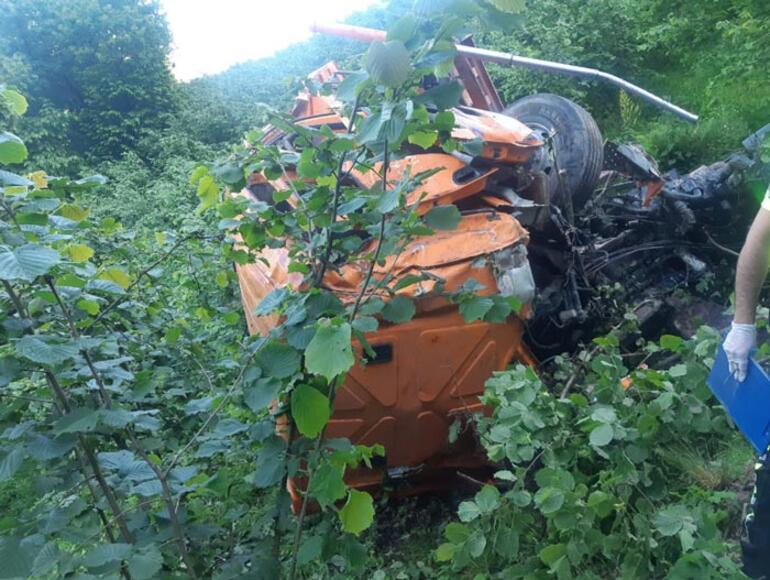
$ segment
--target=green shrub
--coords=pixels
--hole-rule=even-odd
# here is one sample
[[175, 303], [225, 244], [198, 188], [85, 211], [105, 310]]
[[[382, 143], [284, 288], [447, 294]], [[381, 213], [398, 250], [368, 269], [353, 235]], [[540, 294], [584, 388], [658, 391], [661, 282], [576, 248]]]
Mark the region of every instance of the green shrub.
[[[579, 366], [564, 361], [553, 376], [555, 384], [549, 389], [531, 368], [520, 366], [497, 374], [487, 382], [483, 401], [493, 408], [493, 415], [477, 419], [480, 437], [490, 458], [501, 465], [496, 477], [506, 492], [486, 484], [473, 499], [459, 504], [459, 522], [450, 523], [445, 530], [446, 542], [437, 549], [437, 560], [450, 562], [453, 569], [498, 574], [502, 577], [541, 577], [548, 572], [559, 578], [740, 578], [733, 535], [741, 509], [732, 482], [743, 477], [752, 452], [741, 442], [705, 383], [719, 335], [705, 327], [689, 342], [670, 335], [644, 346], [635, 365], [629, 367], [614, 334], [594, 340], [594, 350], [578, 356]], [[664, 356], [675, 361], [664, 370], [648, 369], [644, 361]], [[586, 376], [579, 378], [583, 364]]]

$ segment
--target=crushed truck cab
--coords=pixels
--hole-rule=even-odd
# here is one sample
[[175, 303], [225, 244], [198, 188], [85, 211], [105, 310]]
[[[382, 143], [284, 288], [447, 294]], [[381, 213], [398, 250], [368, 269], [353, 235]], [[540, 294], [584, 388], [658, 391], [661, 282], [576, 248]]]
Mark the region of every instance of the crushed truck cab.
[[[360, 469], [348, 475], [349, 484], [359, 487], [380, 486], [384, 481], [405, 478], [429, 480], [447, 469], [476, 469], [486, 464], [469, 432], [450, 444], [449, 429], [454, 421], [483, 410], [478, 399], [489, 376], [516, 361], [533, 365], [534, 359], [523, 339], [523, 317], [527, 317], [536, 288], [527, 256], [528, 232], [510, 212], [499, 209], [504, 200], [491, 192], [495, 184], [521, 178], [506, 171], [506, 166], [529, 162], [544, 145], [530, 128], [513, 119], [467, 107], [453, 111], [457, 122], [452, 138], [469, 140], [484, 136], [481, 157], [494, 161], [484, 167], [439, 151], [407, 155], [389, 164], [389, 175], [396, 183], [404, 174], [435, 170], [415, 190], [407, 194], [407, 203], [417, 203], [417, 213], [424, 214], [437, 205], [452, 204], [467, 206], [456, 229], [421, 237], [373, 269], [374, 282], [388, 275], [393, 286], [408, 275], [427, 274], [422, 281], [407, 286], [396, 293], [413, 299], [417, 314], [407, 323], [395, 325], [382, 321], [377, 331], [365, 336], [376, 355], [353, 367], [335, 397], [333, 414], [325, 432], [327, 438], [346, 438], [359, 445], [383, 444], [386, 458], [371, 469]], [[302, 276], [288, 272], [288, 249], [265, 249], [254, 263], [236, 266], [250, 333], [264, 336], [278, 322], [276, 316], [256, 316], [253, 311], [264, 297], [281, 286], [301, 284]], [[483, 287], [479, 294], [513, 296], [523, 305], [518, 316], [512, 316], [498, 325], [485, 322], [465, 323], [456, 305], [432, 290], [439, 279], [445, 291], [454, 292], [473, 279]], [[298, 97], [293, 113], [298, 124], [310, 127], [329, 126], [333, 131], [346, 130], [347, 120], [339, 116], [334, 98], [305, 95]], [[320, 284], [347, 304], [355, 300], [367, 273], [368, 263], [348, 263], [326, 273]], [[291, 174], [270, 182], [257, 173], [242, 194], [253, 199], [269, 199], [274, 189], [286, 190]], [[351, 171], [357, 186], [369, 188], [379, 179], [377, 166], [370, 172]], [[327, 81], [337, 73], [333, 63], [310, 76]], [[282, 131], [270, 128], [263, 137], [266, 144], [281, 143]], [[358, 359], [365, 356], [359, 346], [355, 348]]]
[[[641, 304], [637, 312], [642, 327], [650, 321], [676, 321], [675, 289], [696, 284], [724, 249], [708, 231], [724, 231], [740, 185], [759, 155], [754, 148], [686, 175], [660, 172], [656, 162], [638, 146], [606, 144], [592, 116], [577, 104], [553, 94], [531, 95], [504, 109], [481, 62], [459, 56], [454, 71], [465, 89], [454, 115], [453, 139], [482, 141], [477, 154], [447, 154], [438, 147], [406, 150], [388, 165], [391, 179], [433, 170], [406, 198], [422, 216], [436, 206], [453, 204], [462, 213], [458, 228], [421, 237], [373, 269], [374, 282], [388, 275], [394, 288], [399, 280], [419, 272], [422, 279], [397, 291], [415, 304], [416, 314], [408, 323], [393, 325], [381, 320], [378, 330], [366, 335], [375, 356], [354, 345], [358, 359], [338, 391], [325, 438], [346, 438], [359, 445], [383, 444], [386, 456], [368, 468], [346, 473], [346, 480], [354, 487], [396, 486], [407, 493], [449, 485], [452, 474], [488, 473], [488, 464], [465, 418], [485, 411], [479, 401], [486, 379], [516, 362], [533, 366], [537, 358], [569, 351], [593, 337], [610, 315], [606, 290], [622, 294], [623, 301]], [[254, 263], [236, 266], [250, 334], [265, 335], [279, 322], [275, 316], [257, 316], [254, 309], [272, 290], [302, 284], [302, 275], [290, 273], [287, 249], [265, 249]], [[457, 290], [473, 278], [482, 295], [514, 296], [521, 309], [497, 322], [465, 323], [456, 306], [441, 294]], [[348, 122], [334, 96], [299, 94], [292, 112], [297, 125], [347, 132]], [[343, 263], [324, 274], [320, 285], [348, 304], [354, 301], [367, 275], [368, 263]], [[288, 191], [297, 174], [292, 167], [273, 181], [254, 173], [241, 195], [272, 204], [274, 191]], [[356, 187], [369, 188], [381, 179], [376, 166], [369, 171], [345, 168]], [[309, 77], [320, 83], [340, 83], [344, 75], [330, 62]], [[262, 142], [291, 150], [294, 146], [280, 128], [267, 127]], [[295, 504], [300, 501], [296, 481], [288, 481]], [[298, 202], [289, 196], [285, 211]], [[374, 250], [372, 239], [361, 255]]]

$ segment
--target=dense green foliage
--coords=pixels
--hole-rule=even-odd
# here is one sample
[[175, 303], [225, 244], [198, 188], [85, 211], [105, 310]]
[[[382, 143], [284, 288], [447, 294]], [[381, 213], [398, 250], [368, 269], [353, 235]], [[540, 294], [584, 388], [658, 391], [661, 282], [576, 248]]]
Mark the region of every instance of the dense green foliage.
[[30, 126], [25, 133], [33, 151], [51, 152], [42, 159], [46, 161], [65, 151], [73, 155], [99, 159], [119, 156], [123, 151], [132, 150], [154, 130], [168, 126], [177, 106], [174, 83], [168, 64], [171, 36], [156, 2], [136, 2], [132, 0], [67, 0], [42, 2], [34, 0], [4, 0], [0, 5], [0, 53], [12, 59], [15, 74], [9, 79], [28, 95], [32, 106]]
[[716, 158], [737, 147], [741, 140], [767, 123], [770, 106], [770, 79], [763, 73], [764, 63], [770, 62], [770, 5], [762, 0], [700, 0], [696, 2], [657, 0], [637, 2], [625, 0], [545, 0], [528, 4], [526, 25], [509, 33], [492, 32], [479, 38], [483, 45], [525, 55], [594, 67], [614, 73], [666, 97], [701, 116], [699, 126], [691, 127], [646, 105], [624, 102], [617, 90], [595, 83], [577, 82], [569, 78], [512, 69], [493, 68], [493, 75], [506, 102], [533, 92], [545, 90], [568, 96], [585, 104], [597, 117], [604, 132], [609, 135], [622, 134], [639, 139], [664, 161], [676, 162], [686, 167], [703, 159]]
[[[450, 523], [445, 530], [446, 542], [437, 551], [438, 560], [451, 562], [453, 568], [502, 573], [503, 577], [520, 577], [549, 571], [559, 578], [739, 578], [733, 546], [724, 537], [736, 528], [740, 514], [731, 482], [740, 477], [751, 454], [738, 442], [724, 413], [705, 384], [719, 335], [706, 327], [688, 342], [674, 336], [663, 336], [659, 344], [642, 344], [634, 366], [628, 366], [629, 353], [619, 351], [619, 336], [627, 335], [628, 329], [595, 340], [594, 350], [579, 357], [589, 366], [583, 378], [573, 379], [581, 370], [572, 364], [562, 364], [551, 379], [566, 386], [555, 393], [529, 368], [518, 367], [489, 379], [483, 400], [495, 410], [491, 417], [478, 419], [480, 435], [489, 456], [506, 466], [495, 477], [507, 490], [502, 493], [489, 484], [458, 508], [459, 523]], [[676, 363], [656, 370], [647, 367], [644, 361], [671, 359], [671, 352]]]
[[[323, 269], [356, 258], [371, 263], [392, 253], [413, 237], [457, 225], [457, 211], [439, 209], [420, 220], [402, 198], [421, 176], [403, 179], [391, 195], [352, 186], [342, 179], [344, 160], [384, 161], [404, 143], [447, 142], [451, 116], [430, 117], [415, 90], [419, 73], [447, 74], [447, 35], [475, 30], [479, 45], [609, 70], [657, 91], [704, 116], [701, 125], [692, 128], [606, 87], [564, 78], [491, 67], [505, 101], [544, 89], [573, 97], [597, 115], [606, 134], [637, 138], [667, 160], [685, 165], [714, 159], [769, 120], [770, 84], [763, 64], [770, 61], [770, 9], [764, 0], [645, 1], [547, 0], [527, 3], [524, 23], [515, 27], [506, 10], [519, 11], [522, 1], [490, 0], [471, 19], [460, 11], [472, 2], [418, 1], [416, 14], [444, 22], [445, 28], [400, 26], [391, 43], [370, 48], [346, 41], [317, 37], [267, 58], [184, 84], [174, 82], [168, 63], [170, 34], [156, 0], [0, 0], [0, 555], [0, 578], [86, 574], [101, 577], [276, 577], [296, 565], [298, 578], [561, 577], [739, 577], [734, 560], [738, 502], [734, 492], [749, 456], [702, 385], [716, 337], [706, 330], [687, 343], [673, 337], [621, 353], [615, 334], [598, 340], [591, 351], [561, 360], [550, 376], [516, 368], [489, 381], [486, 398], [495, 415], [476, 419], [488, 453], [502, 462], [496, 487], [485, 486], [458, 506], [457, 522], [447, 507], [429, 526], [420, 517], [385, 556], [379, 549], [382, 535], [392, 534], [401, 515], [374, 516], [384, 502], [345, 487], [343, 473], [382, 449], [319, 444], [338, 383], [355, 360], [350, 338], [377, 327], [377, 317], [402, 323], [415, 313], [408, 300], [388, 308], [361, 288], [361, 302], [345, 304], [315, 286]], [[340, 97], [369, 116], [346, 137], [294, 127], [281, 115], [301, 77], [333, 57], [358, 73]], [[280, 247], [290, 238], [292, 270], [306, 279], [303, 291], [277, 293], [260, 308], [285, 315], [284, 322], [266, 339], [247, 338], [232, 263], [246, 263], [263, 247]], [[282, 213], [273, 204], [237, 202], [222, 193], [238, 189], [254, 168], [278, 175], [296, 164], [302, 179], [292, 183], [303, 210]], [[322, 515], [297, 522], [287, 512], [286, 477], [306, 475]], [[260, 144], [258, 132], [248, 132], [269, 118], [310, 148], [289, 154]], [[351, 17], [353, 23], [389, 29], [416, 3], [394, 0]], [[470, 292], [453, 296], [471, 320], [478, 304]], [[275, 435], [275, 422], [290, 417], [293, 444]], [[494, 298], [495, 313], [510, 312], [516, 305]], [[80, 181], [53, 176], [100, 174]]]

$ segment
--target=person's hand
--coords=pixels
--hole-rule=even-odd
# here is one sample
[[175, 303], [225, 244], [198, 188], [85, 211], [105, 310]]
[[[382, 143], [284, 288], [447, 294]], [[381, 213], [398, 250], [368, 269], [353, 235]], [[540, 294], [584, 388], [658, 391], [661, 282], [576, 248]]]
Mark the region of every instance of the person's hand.
[[747, 372], [749, 356], [756, 344], [756, 327], [752, 324], [740, 324], [733, 322], [731, 328], [724, 341], [723, 345], [728, 361], [730, 373], [734, 376], [737, 381], [742, 382], [745, 380]]

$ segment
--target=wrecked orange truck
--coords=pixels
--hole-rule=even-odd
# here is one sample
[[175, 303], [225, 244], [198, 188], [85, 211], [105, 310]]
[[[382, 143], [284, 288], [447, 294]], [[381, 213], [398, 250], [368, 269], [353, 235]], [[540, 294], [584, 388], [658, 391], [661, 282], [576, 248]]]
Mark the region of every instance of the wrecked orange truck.
[[[589, 336], [602, 315], [597, 288], [619, 282], [645, 304], [647, 317], [661, 316], [667, 307], [664, 298], [675, 285], [695, 281], [712, 257], [700, 225], [718, 221], [728, 195], [720, 187], [751, 161], [749, 153], [694, 176], [661, 175], [654, 161], [635, 145], [605, 145], [596, 123], [587, 111], [567, 99], [548, 94], [532, 95], [504, 108], [478, 55], [458, 53], [454, 72], [463, 85], [462, 104], [453, 110], [456, 125], [451, 136], [458, 140], [482, 139], [479, 155], [447, 154], [438, 148], [403, 156], [389, 167], [394, 180], [405, 172], [441, 168], [421, 183], [418, 212], [424, 213], [436, 205], [454, 204], [463, 214], [457, 229], [421, 237], [374, 269], [374, 278], [392, 275], [395, 280], [418, 272], [434, 275], [399, 291], [413, 300], [418, 311], [410, 322], [393, 326], [383, 321], [367, 338], [376, 356], [352, 368], [335, 399], [332, 417], [324, 434], [328, 438], [347, 438], [359, 445], [383, 444], [386, 456], [370, 470], [356, 470], [347, 479], [356, 488], [404, 483], [412, 490], [447, 479], [447, 474], [472, 474], [486, 464], [469, 429], [450, 444], [451, 424], [483, 409], [478, 399], [489, 376], [515, 362], [535, 364], [534, 350], [540, 356], [561, 352]], [[255, 316], [255, 306], [273, 290], [301, 281], [288, 272], [288, 254], [286, 249], [265, 249], [256, 263], [236, 266], [250, 333], [264, 335], [277, 323], [276, 318]], [[483, 286], [482, 293], [516, 297], [525, 307], [502, 323], [464, 322], [456, 306], [432, 292], [433, 279], [441, 279], [450, 293], [472, 278]], [[292, 113], [299, 125], [345, 131], [347, 125], [334, 98], [300, 93]], [[321, 284], [345, 302], [354, 300], [366, 273], [359, 264], [348, 264], [325, 274]], [[243, 194], [254, 199], [272, 199], [264, 193], [289, 188], [283, 177], [270, 182], [256, 174]], [[332, 62], [310, 75], [316, 80], [334, 84], [344, 77]], [[370, 187], [377, 178], [375, 172], [351, 172], [359, 187]], [[283, 133], [274, 127], [265, 132], [265, 144], [279, 143]], [[343, 28], [342, 33], [369, 38], [380, 32]], [[603, 193], [597, 200], [591, 198], [601, 179]]]

